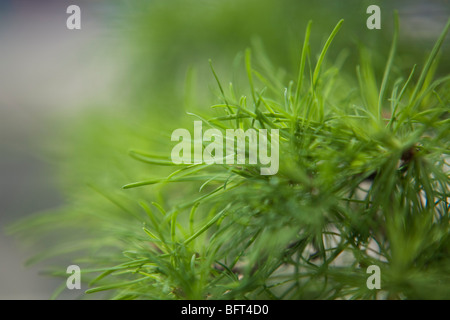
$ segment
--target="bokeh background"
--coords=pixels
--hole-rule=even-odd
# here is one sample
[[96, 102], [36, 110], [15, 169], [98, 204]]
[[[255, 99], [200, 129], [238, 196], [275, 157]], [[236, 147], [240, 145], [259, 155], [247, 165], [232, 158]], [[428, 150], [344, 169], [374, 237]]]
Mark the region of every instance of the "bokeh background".
[[[0, 0], [0, 299], [48, 299], [61, 281], [38, 274], [43, 264], [25, 267], [25, 262], [33, 253], [32, 249], [5, 232], [5, 227], [21, 218], [37, 212], [63, 206], [69, 194], [95, 173], [104, 172], [105, 184], [120, 190], [120, 184], [111, 184], [115, 162], [104, 155], [115, 149], [118, 157], [125, 157], [127, 151], [115, 146], [127, 145], [135, 138], [143, 143], [151, 137], [116, 136], [117, 125], [129, 128], [149, 127], [150, 133], [157, 125], [170, 127], [185, 115], [186, 104], [195, 109], [207, 108], [216, 95], [214, 80], [209, 70], [208, 59], [212, 59], [216, 70], [225, 80], [233, 78], [229, 67], [247, 47], [260, 44], [274, 65], [295, 72], [307, 20], [313, 19], [312, 52], [317, 52], [338, 20], [344, 17], [345, 23], [330, 52], [330, 59], [335, 58], [345, 49], [348, 55], [343, 68], [345, 76], [353, 77], [358, 58], [358, 46], [364, 44], [374, 60], [376, 74], [381, 75], [392, 35], [392, 11], [398, 8], [400, 19], [400, 38], [396, 68], [399, 73], [424, 60], [450, 15], [450, 2], [445, 0], [366, 1], [236, 0], [214, 0], [66, 1]], [[382, 30], [367, 30], [366, 25], [366, 8], [372, 4], [380, 5], [382, 12]], [[82, 30], [66, 29], [66, 9], [72, 3], [81, 7]], [[195, 69], [196, 85], [192, 90], [195, 102], [185, 94], [186, 78]], [[449, 74], [450, 57], [442, 55], [438, 74]], [[65, 292], [60, 298], [76, 298], [77, 292]], [[447, 38], [442, 52], [448, 52], [450, 44]], [[89, 151], [77, 148], [84, 144]]]

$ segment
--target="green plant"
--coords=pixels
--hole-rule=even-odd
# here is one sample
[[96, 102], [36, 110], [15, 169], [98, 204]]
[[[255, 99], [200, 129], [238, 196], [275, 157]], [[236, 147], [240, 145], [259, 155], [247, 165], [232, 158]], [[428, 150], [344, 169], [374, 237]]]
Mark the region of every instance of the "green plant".
[[[105, 291], [114, 299], [225, 299], [450, 298], [449, 184], [448, 159], [450, 123], [448, 117], [450, 75], [434, 80], [438, 52], [450, 27], [449, 21], [420, 72], [414, 65], [408, 77], [393, 78], [398, 26], [394, 35], [391, 49], [379, 89], [366, 51], [362, 50], [361, 65], [356, 68], [357, 80], [342, 75], [340, 68], [344, 57], [340, 55], [334, 64], [326, 63], [325, 58], [330, 45], [342, 25], [342, 19], [332, 32], [316, 59], [311, 55], [309, 44], [311, 22], [307, 26], [297, 75], [277, 73], [259, 47], [256, 52], [262, 71], [254, 69], [252, 50], [245, 51], [244, 64], [249, 88], [225, 87], [212, 67], [212, 72], [219, 89], [220, 100], [207, 115], [197, 115], [207, 126], [223, 131], [229, 128], [279, 129], [280, 135], [280, 170], [275, 176], [262, 176], [257, 165], [174, 165], [169, 155], [155, 155], [154, 148], [129, 151], [131, 157], [144, 165], [123, 168], [127, 181], [143, 174], [148, 166], [162, 166], [167, 177], [146, 179], [124, 185], [124, 190], [105, 191], [94, 182], [89, 188], [111, 203], [99, 205], [98, 197], [78, 197], [72, 206], [54, 213], [39, 215], [12, 227], [13, 231], [22, 232], [31, 239], [41, 236], [42, 241], [67, 240], [36, 258], [40, 259], [70, 252], [71, 261], [83, 265], [83, 279], [89, 283], [88, 294]], [[368, 290], [366, 267], [377, 264], [381, 268], [382, 290]], [[66, 277], [65, 270], [58, 268], [51, 274]], [[169, 142], [170, 137], [159, 135], [155, 137]]]

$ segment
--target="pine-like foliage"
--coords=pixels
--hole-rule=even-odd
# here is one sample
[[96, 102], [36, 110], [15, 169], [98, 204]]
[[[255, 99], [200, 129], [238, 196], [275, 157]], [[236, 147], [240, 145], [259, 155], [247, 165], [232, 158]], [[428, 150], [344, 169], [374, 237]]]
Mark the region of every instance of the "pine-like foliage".
[[[411, 66], [410, 73], [396, 79], [392, 71], [396, 61], [397, 29], [381, 82], [374, 78], [370, 61], [363, 56], [354, 76], [343, 76], [340, 57], [333, 63], [326, 61], [327, 52], [342, 25], [340, 20], [317, 55], [310, 51], [311, 22], [307, 26], [295, 78], [278, 72], [259, 48], [248, 49], [242, 59], [247, 85], [225, 85], [211, 63], [211, 71], [216, 81], [218, 97], [211, 111], [183, 116], [184, 125], [201, 120], [205, 128], [214, 128], [225, 134], [226, 129], [278, 129], [280, 164], [277, 175], [260, 175], [260, 166], [248, 164], [173, 164], [169, 151], [164, 154], [143, 143], [125, 146], [132, 149], [126, 166], [121, 167], [123, 190], [103, 190], [100, 185], [108, 182], [108, 167], [94, 169], [106, 180], [70, 189], [73, 201], [64, 209], [35, 216], [13, 226], [11, 230], [41, 241], [51, 243], [50, 249], [37, 256], [37, 260], [65, 254], [72, 262], [82, 266], [83, 278], [89, 285], [86, 295], [104, 290], [114, 299], [293, 299], [450, 298], [449, 175], [449, 75], [435, 79], [438, 52], [450, 27], [448, 23], [422, 67]], [[381, 273], [381, 290], [370, 290], [366, 284], [370, 264], [379, 266]], [[87, 125], [90, 131], [86, 135], [101, 134], [108, 141], [107, 129]], [[170, 130], [152, 138], [170, 143]], [[136, 126], [130, 135], [140, 141], [145, 133]], [[52, 274], [66, 276], [64, 267], [59, 266]], [[127, 156], [114, 154], [114, 159]]]

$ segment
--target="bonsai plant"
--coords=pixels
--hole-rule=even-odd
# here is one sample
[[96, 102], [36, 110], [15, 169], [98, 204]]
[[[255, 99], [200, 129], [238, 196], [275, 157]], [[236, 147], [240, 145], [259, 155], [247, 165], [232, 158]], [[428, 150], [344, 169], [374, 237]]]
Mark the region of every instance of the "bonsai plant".
[[[80, 119], [83, 136], [71, 163], [74, 175], [88, 175], [95, 172], [88, 184], [74, 184], [68, 190], [72, 200], [67, 207], [31, 217], [11, 227], [12, 231], [50, 245], [50, 249], [32, 258], [32, 262], [57, 256], [68, 257], [70, 264], [81, 265], [82, 280], [88, 285], [85, 296], [106, 291], [106, 297], [117, 299], [343, 299], [394, 298], [398, 299], [449, 298], [450, 251], [448, 193], [449, 107], [449, 75], [435, 79], [439, 52], [450, 26], [448, 22], [423, 66], [411, 66], [409, 74], [395, 75], [398, 22], [396, 18], [391, 47], [381, 80], [376, 78], [367, 50], [361, 49], [361, 61], [351, 76], [341, 70], [345, 55], [338, 55], [334, 62], [327, 61], [327, 54], [343, 23], [339, 20], [315, 58], [310, 49], [311, 21], [307, 24], [297, 69], [279, 73], [257, 42], [236, 59], [237, 81], [242, 85], [225, 85], [214, 63], [210, 62], [212, 78], [216, 84], [217, 98], [210, 111], [178, 113], [172, 122], [154, 131], [139, 122], [119, 119], [90, 123], [84, 118]], [[279, 166], [269, 174], [261, 174], [262, 163], [251, 162], [251, 150], [243, 150], [241, 161], [226, 161], [226, 142], [215, 146], [211, 161], [174, 161], [172, 128], [191, 128], [195, 120], [217, 136], [231, 130], [273, 131], [279, 135], [265, 138], [272, 157], [278, 153]], [[185, 108], [195, 105], [195, 73], [190, 72], [186, 81]], [[66, 287], [68, 261], [63, 261], [47, 272], [65, 279], [55, 296]], [[368, 266], [378, 267], [382, 282], [375, 288], [368, 284]], [[77, 165], [95, 157], [104, 144], [114, 151], [96, 160], [97, 166]], [[212, 136], [200, 143], [199, 152], [211, 151]], [[120, 131], [122, 140], [110, 140], [108, 132]], [[121, 152], [124, 142], [130, 143], [128, 155]]]

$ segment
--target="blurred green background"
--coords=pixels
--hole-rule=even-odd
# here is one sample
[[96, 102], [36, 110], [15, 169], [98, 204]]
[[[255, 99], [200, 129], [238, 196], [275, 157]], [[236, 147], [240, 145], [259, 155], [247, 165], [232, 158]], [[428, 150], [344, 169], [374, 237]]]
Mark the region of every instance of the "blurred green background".
[[[275, 72], [285, 72], [291, 77], [296, 71], [306, 23], [312, 19], [311, 52], [318, 52], [338, 20], [343, 18], [345, 22], [326, 58], [332, 62], [342, 53], [348, 54], [343, 67], [345, 77], [354, 78], [359, 58], [358, 46], [364, 45], [374, 62], [374, 73], [381, 79], [392, 36], [392, 14], [394, 9], [399, 10], [400, 24], [399, 46], [394, 73], [407, 74], [414, 63], [421, 65], [450, 15], [450, 3], [445, 0], [374, 1], [228, 0], [50, 1], [2, 0], [0, 4], [0, 293], [0, 299], [21, 298], [25, 299], [48, 298], [60, 281], [36, 275], [40, 267], [24, 268], [23, 263], [30, 253], [10, 237], [3, 234], [4, 227], [19, 218], [35, 212], [66, 204], [69, 200], [90, 193], [85, 183], [93, 182], [123, 197], [139, 196], [141, 191], [123, 192], [120, 188], [123, 184], [161, 174], [135, 162], [126, 155], [129, 148], [168, 150], [170, 138], [161, 139], [168, 130], [192, 123], [185, 111], [208, 112], [209, 105], [215, 102], [219, 94], [208, 63], [210, 58], [223, 83], [233, 82], [245, 86], [239, 75], [242, 68], [242, 53], [248, 47], [262, 47], [275, 68]], [[82, 30], [66, 29], [66, 7], [75, 3], [81, 7]], [[373, 3], [381, 7], [381, 30], [367, 30], [366, 25], [366, 8]], [[449, 74], [450, 56], [442, 54], [438, 74]], [[447, 39], [441, 52], [448, 52], [450, 44]], [[66, 294], [61, 298], [73, 298], [76, 294]]]

